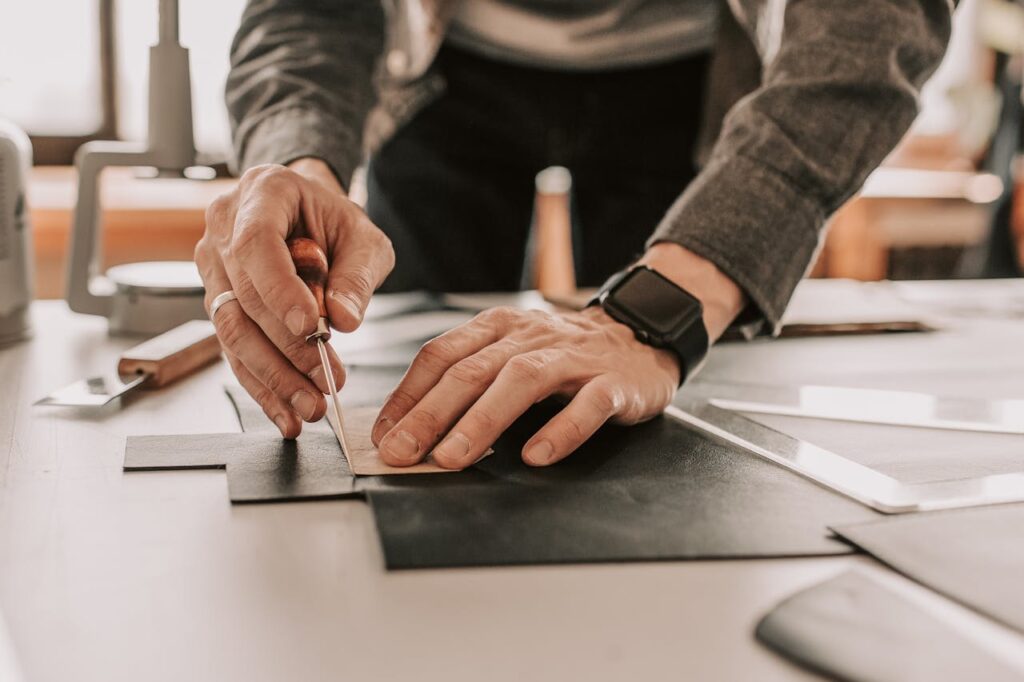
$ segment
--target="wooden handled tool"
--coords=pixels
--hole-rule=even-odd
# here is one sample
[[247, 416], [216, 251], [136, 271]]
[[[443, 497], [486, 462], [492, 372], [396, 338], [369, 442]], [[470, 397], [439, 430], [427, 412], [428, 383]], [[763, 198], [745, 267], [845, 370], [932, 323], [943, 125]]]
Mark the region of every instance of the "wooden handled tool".
[[[326, 321], [327, 315], [325, 299], [325, 289], [329, 268], [328, 262], [325, 254], [315, 241], [305, 238], [294, 238], [287, 241], [287, 245], [298, 275], [308, 287], [318, 304], [319, 317]], [[329, 338], [329, 326], [327, 333]]]
[[181, 325], [125, 351], [119, 361], [116, 375], [90, 377], [60, 389], [38, 401], [36, 405], [84, 406], [98, 407], [104, 405], [140, 385], [149, 388], [160, 388], [214, 361], [219, 355], [221, 349], [212, 322], [196, 320]]
[[326, 312], [325, 290], [329, 269], [329, 265], [325, 254], [315, 241], [305, 238], [294, 238], [287, 241], [287, 245], [298, 275], [310, 290], [317, 302], [319, 317], [316, 330], [306, 338], [307, 342], [316, 342], [324, 374], [329, 391], [334, 414], [333, 426], [343, 452], [351, 467], [350, 452], [345, 435], [343, 419], [336, 386], [326, 347], [331, 334]]
[[212, 323], [204, 320], [195, 320], [181, 325], [167, 332], [144, 342], [124, 352], [119, 361], [116, 371], [123, 377], [142, 375], [148, 377], [143, 385], [147, 388], [160, 388], [216, 360], [221, 352], [221, 347]]

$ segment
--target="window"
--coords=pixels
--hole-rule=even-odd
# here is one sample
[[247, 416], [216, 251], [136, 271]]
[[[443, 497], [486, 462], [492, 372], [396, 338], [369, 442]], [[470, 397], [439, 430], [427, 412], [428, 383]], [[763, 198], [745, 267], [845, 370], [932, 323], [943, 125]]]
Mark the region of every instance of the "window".
[[[10, 119], [29, 132], [33, 139], [36, 163], [68, 163], [78, 146], [89, 139], [113, 137], [116, 123], [113, 101], [111, 12], [112, 0], [35, 0], [30, 3], [19, 3], [16, 10], [10, 5], [0, 16], [0, 116]], [[45, 25], [45, 32], [34, 29]]]
[[[11, 119], [31, 134], [37, 164], [70, 164], [77, 146], [91, 139], [145, 140], [147, 130], [148, 48], [156, 41], [158, 22], [158, 0], [34, 0], [0, 12], [0, 116]], [[229, 65], [229, 49], [245, 0], [179, 0], [180, 40], [190, 51], [195, 136], [198, 150], [224, 159], [230, 146], [227, 116], [224, 106], [223, 87]], [[42, 40], [39, 31], [25, 28], [47, 26]]]

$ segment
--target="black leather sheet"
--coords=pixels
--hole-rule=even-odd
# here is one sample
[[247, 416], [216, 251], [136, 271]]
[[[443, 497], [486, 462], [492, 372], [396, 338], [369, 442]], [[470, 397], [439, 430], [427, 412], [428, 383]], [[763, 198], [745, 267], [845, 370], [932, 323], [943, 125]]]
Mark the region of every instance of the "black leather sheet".
[[1022, 679], [1022, 672], [1015, 671], [935, 616], [877, 580], [857, 571], [849, 571], [789, 597], [763, 618], [757, 627], [756, 636], [766, 646], [796, 663], [832, 678], [854, 682], [933, 682], [937, 680], [982, 680], [997, 682]]
[[607, 426], [571, 457], [549, 468], [530, 468], [520, 461], [521, 445], [558, 407], [544, 403], [525, 415], [494, 445], [495, 453], [466, 473], [413, 481], [399, 477], [359, 480], [357, 485], [368, 492], [389, 569], [409, 568], [672, 559], [766, 557], [844, 554], [849, 547], [829, 536], [827, 524], [877, 519], [875, 512], [798, 477], [758, 457], [715, 444], [666, 417], [631, 428]]
[[982, 613], [1024, 632], [1024, 503], [908, 515], [857, 525], [832, 524], [839, 535], [901, 573]]

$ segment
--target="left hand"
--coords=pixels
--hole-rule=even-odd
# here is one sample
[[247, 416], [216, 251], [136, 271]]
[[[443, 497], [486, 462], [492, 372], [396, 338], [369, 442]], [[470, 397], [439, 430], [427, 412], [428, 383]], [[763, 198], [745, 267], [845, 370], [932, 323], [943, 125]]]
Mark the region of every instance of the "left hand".
[[680, 383], [679, 361], [672, 352], [638, 342], [630, 328], [612, 319], [598, 306], [576, 313], [558, 314], [502, 308], [485, 311], [468, 322], [427, 343], [382, 408], [371, 437], [385, 463], [408, 467], [431, 453], [437, 465], [458, 470], [474, 463], [520, 415], [537, 402], [552, 395], [570, 399], [567, 405], [523, 446], [522, 458], [528, 465], [541, 466], [557, 462], [574, 451], [608, 420], [628, 425], [656, 417], [670, 403]]

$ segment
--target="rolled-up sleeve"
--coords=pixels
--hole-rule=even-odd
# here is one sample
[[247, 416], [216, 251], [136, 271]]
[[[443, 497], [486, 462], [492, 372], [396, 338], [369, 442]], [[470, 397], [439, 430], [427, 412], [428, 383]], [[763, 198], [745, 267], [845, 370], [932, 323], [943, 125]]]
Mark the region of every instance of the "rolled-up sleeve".
[[236, 173], [263, 163], [287, 163], [303, 156], [324, 159], [345, 187], [362, 159], [362, 135], [367, 115], [375, 103], [374, 72], [386, 39], [384, 15], [380, 2], [335, 0], [249, 0], [231, 48], [231, 67], [226, 85], [226, 100], [231, 126], [234, 156], [232, 165]]
[[730, 108], [706, 166], [668, 212], [650, 242], [674, 241], [715, 263], [745, 290], [754, 308], [747, 314], [775, 331], [795, 287], [810, 266], [826, 219], [861, 186], [866, 178], [899, 141], [916, 117], [918, 91], [940, 62], [950, 36], [952, 0], [861, 0], [853, 3], [830, 0], [790, 0], [785, 10], [781, 41], [775, 54], [765, 63], [760, 87]]

